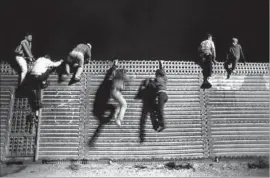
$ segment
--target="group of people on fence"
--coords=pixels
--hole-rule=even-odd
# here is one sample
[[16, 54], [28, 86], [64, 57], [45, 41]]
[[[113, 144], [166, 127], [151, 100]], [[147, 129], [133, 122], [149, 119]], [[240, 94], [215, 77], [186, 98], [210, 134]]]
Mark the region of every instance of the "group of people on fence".
[[[64, 70], [59, 73], [59, 81], [63, 81], [62, 74], [70, 75], [72, 70], [74, 73], [71, 79], [72, 83], [80, 81], [83, 70], [85, 64], [88, 64], [91, 59], [91, 51], [92, 47], [90, 43], [83, 44], [79, 44], [70, 52], [65, 60], [62, 59], [58, 61], [52, 60], [50, 56], [46, 55], [35, 60], [32, 51], [32, 34], [26, 34], [25, 39], [15, 48], [16, 61], [20, 68], [20, 79], [19, 85], [25, 84], [26, 75], [31, 82], [36, 85], [32, 89], [36, 90], [36, 104], [38, 108], [42, 107], [41, 98], [41, 90], [49, 86], [49, 84], [47, 80], [51, 72], [60, 66], [64, 66]], [[117, 125], [121, 126], [127, 108], [127, 104], [121, 92], [130, 81], [131, 79], [127, 74], [126, 69], [118, 69], [118, 59], [114, 60], [112, 67], [108, 71], [99, 89], [96, 94], [93, 110], [94, 115], [100, 120], [100, 127], [109, 120], [103, 116], [107, 110], [111, 110], [111, 115], [115, 120]], [[144, 117], [149, 113], [153, 116], [157, 116], [152, 118], [153, 129], [160, 132], [165, 129], [164, 118], [164, 106], [168, 99], [166, 92], [167, 77], [161, 61], [159, 61], [159, 69], [156, 71], [154, 79], [147, 79], [142, 82], [137, 95], [136, 98], [143, 99], [144, 106], [141, 122], [142, 124], [144, 121]], [[200, 43], [198, 50], [201, 60], [201, 64], [203, 76], [204, 79], [201, 88], [210, 88], [211, 86], [208, 79], [212, 74], [212, 63], [216, 64], [216, 52], [214, 43], [212, 39], [212, 35], [208, 34], [206, 39]], [[228, 80], [235, 69], [240, 57], [245, 61], [245, 57], [237, 38], [232, 38], [232, 43], [228, 50], [224, 67], [227, 72], [227, 78]], [[115, 107], [107, 102], [112, 97], [117, 102], [119, 103], [119, 107]], [[28, 71], [27, 61], [35, 62], [29, 73]], [[228, 67], [232, 64], [231, 68]]]

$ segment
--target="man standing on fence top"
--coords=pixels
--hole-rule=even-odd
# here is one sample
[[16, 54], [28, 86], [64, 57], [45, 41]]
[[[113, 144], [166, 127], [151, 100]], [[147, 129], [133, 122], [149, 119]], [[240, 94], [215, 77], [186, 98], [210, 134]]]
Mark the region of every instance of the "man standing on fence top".
[[91, 47], [90, 43], [86, 43], [88, 44], [80, 44], [75, 47], [69, 54], [65, 62], [66, 62], [66, 66], [65, 64], [67, 74], [70, 75], [70, 68], [76, 68], [75, 75], [74, 73], [73, 79], [75, 82], [79, 82], [81, 79], [81, 75], [83, 71], [83, 68], [84, 64], [88, 64], [91, 59], [91, 51], [92, 45]]
[[20, 72], [20, 83], [21, 85], [26, 76], [28, 68], [27, 67], [27, 58], [29, 62], [30, 61], [33, 61], [34, 59], [31, 49], [32, 47], [32, 35], [30, 33], [26, 33], [25, 38], [25, 39], [20, 42], [20, 43], [16, 48], [14, 52], [15, 52], [16, 58], [15, 56], [16, 61], [19, 66], [21, 71]]
[[208, 79], [212, 74], [212, 61], [215, 65], [216, 61], [216, 52], [214, 43], [212, 40], [212, 36], [211, 34], [207, 34], [207, 39], [201, 42], [201, 43], [198, 49], [200, 57], [202, 61], [203, 76], [204, 80], [202, 85], [201, 88], [211, 88], [212, 85], [209, 83]]
[[[240, 44], [238, 44], [238, 39], [236, 38], [232, 38], [232, 42], [231, 46], [230, 46], [226, 56], [226, 60], [224, 64], [224, 68], [226, 69], [227, 73], [227, 79], [229, 79], [231, 74], [235, 69], [238, 62], [240, 58], [241, 57], [245, 65], [246, 62], [244, 54], [242, 50], [242, 48]], [[232, 64], [232, 67], [230, 68], [229, 69], [229, 64]]]

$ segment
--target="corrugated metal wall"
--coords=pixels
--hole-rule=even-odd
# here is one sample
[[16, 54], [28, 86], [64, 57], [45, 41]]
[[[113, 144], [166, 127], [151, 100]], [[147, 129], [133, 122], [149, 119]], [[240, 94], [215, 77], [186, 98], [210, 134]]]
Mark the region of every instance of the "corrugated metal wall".
[[6, 157], [7, 147], [9, 135], [9, 125], [10, 127], [9, 119], [12, 115], [13, 104], [14, 98], [14, 92], [12, 87], [2, 87], [1, 85], [0, 90], [0, 97], [1, 95], [0, 104], [0, 114], [1, 112], [0, 119], [1, 117], [0, 124], [0, 150], [1, 148], [0, 156], [0, 160], [4, 160]]
[[83, 136], [82, 137], [85, 118], [85, 106], [84, 102], [85, 94], [85, 78], [79, 83], [77, 83], [71, 86], [68, 86], [68, 82], [58, 83], [56, 75], [52, 75], [50, 78], [51, 85], [47, 89], [43, 91], [42, 98], [44, 106], [41, 111], [40, 130], [39, 134], [38, 151], [38, 157], [41, 159], [45, 158], [64, 159], [82, 159], [83, 151], [84, 150], [82, 142]]
[[[269, 79], [268, 75], [269, 64], [255, 63], [249, 63], [245, 66], [240, 64], [231, 79], [227, 80], [222, 64], [215, 65], [213, 76], [210, 80], [214, 86], [208, 90], [199, 89], [202, 81], [201, 69], [194, 62], [178, 62], [166, 61], [164, 65], [168, 75], [168, 94], [169, 100], [165, 106], [165, 113], [167, 129], [160, 133], [155, 132], [148, 117], [145, 128], [146, 134], [144, 143], [140, 144], [139, 137], [141, 108], [142, 104], [140, 100], [133, 99], [142, 80], [149, 77], [154, 77], [154, 73], [158, 66], [157, 61], [120, 61], [120, 66], [125, 68], [136, 77], [123, 93], [128, 103], [128, 108], [121, 129], [112, 121], [104, 126], [95, 142], [95, 146], [89, 147], [88, 143], [98, 126], [98, 121], [92, 116], [92, 106], [96, 90], [103, 79], [105, 73], [112, 63], [108, 61], [94, 61], [85, 66], [83, 78], [81, 82], [68, 86], [68, 78], [62, 83], [58, 83], [56, 74], [49, 77], [51, 84], [42, 94], [44, 105], [40, 115], [36, 159], [43, 159], [143, 159], [171, 159], [194, 158], [204, 158], [218, 156], [250, 156], [269, 155]], [[10, 69], [8, 65], [4, 65], [0, 67], [3, 73], [14, 76], [14, 71]]]
[[206, 91], [206, 101], [208, 121], [208, 129], [210, 148], [210, 156], [214, 157], [217, 156], [256, 156], [269, 155], [269, 78], [268, 74], [256, 74], [250, 75], [246, 74], [238, 75], [234, 75], [228, 80], [224, 79], [224, 75], [218, 74], [212, 77], [213, 88]]
[[[7, 132], [6, 145], [6, 154], [5, 159], [32, 159], [34, 155], [35, 150], [35, 146], [36, 130], [34, 124], [34, 120], [31, 116], [32, 112], [28, 98], [29, 95], [25, 93], [18, 94], [18, 92], [16, 92], [16, 88], [18, 80], [18, 76], [13, 74], [14, 71], [10, 69], [9, 73], [2, 73], [0, 77], [1, 84], [1, 88], [9, 88], [12, 93], [12, 99], [10, 107], [13, 107], [10, 109], [11, 113], [8, 117], [1, 117], [1, 122], [9, 123]], [[5, 99], [5, 95], [1, 93], [1, 102], [3, 96]], [[5, 104], [4, 108], [9, 106]], [[5, 110], [5, 112], [10, 112], [7, 110]], [[5, 69], [9, 69], [6, 66]], [[1, 108], [2, 110], [2, 105]], [[2, 111], [1, 114], [2, 116]]]
[[[140, 100], [133, 99], [137, 91], [142, 80], [151, 76], [139, 74], [126, 90], [122, 93], [126, 99], [128, 104], [128, 107], [121, 129], [112, 121], [108, 124], [106, 124], [101, 132], [99, 137], [96, 142], [94, 148], [86, 149], [85, 156], [86, 159], [101, 159], [105, 158], [116, 159], [138, 159], [151, 158], [155, 159], [168, 158], [197, 158], [207, 157], [206, 131], [201, 116], [202, 110], [200, 106], [201, 98], [199, 76], [198, 74], [190, 75], [168, 75], [168, 90], [169, 100], [166, 104], [165, 111], [167, 129], [162, 132], [158, 133], [152, 129], [150, 118], [148, 118], [145, 127], [145, 142], [141, 144], [139, 138], [141, 109], [142, 105]], [[92, 105], [94, 96], [97, 88], [103, 79], [105, 75], [88, 75], [88, 92], [86, 98], [90, 104], [88, 110], [85, 124], [86, 134], [85, 142], [87, 143], [92, 136], [98, 126], [98, 123], [92, 114]]]

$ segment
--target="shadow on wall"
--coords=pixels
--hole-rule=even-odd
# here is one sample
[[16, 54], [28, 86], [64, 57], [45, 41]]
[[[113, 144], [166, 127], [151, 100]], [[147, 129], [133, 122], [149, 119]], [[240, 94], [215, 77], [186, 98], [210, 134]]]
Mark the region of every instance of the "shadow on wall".
[[[104, 79], [97, 90], [95, 96], [93, 107], [93, 115], [98, 119], [99, 123], [99, 124], [95, 132], [89, 142], [89, 146], [91, 147], [94, 146], [94, 143], [99, 136], [105, 124], [109, 123], [113, 117], [113, 116], [115, 112], [116, 108], [114, 105], [110, 104], [108, 104], [109, 98], [110, 100], [110, 96], [112, 85], [112, 80], [110, 80], [111, 70], [113, 69], [109, 69], [106, 74]], [[105, 115], [107, 110], [108, 112], [109, 110], [109, 115], [107, 116]]]
[[141, 83], [137, 93], [135, 97], [135, 99], [141, 99], [143, 103], [141, 112], [140, 125], [140, 131], [139, 135], [140, 141], [141, 143], [145, 141], [145, 125], [148, 114], [149, 112], [151, 121], [154, 130], [158, 130], [158, 125], [156, 109], [156, 92], [154, 86], [153, 80], [149, 79], [146, 79], [141, 82]]

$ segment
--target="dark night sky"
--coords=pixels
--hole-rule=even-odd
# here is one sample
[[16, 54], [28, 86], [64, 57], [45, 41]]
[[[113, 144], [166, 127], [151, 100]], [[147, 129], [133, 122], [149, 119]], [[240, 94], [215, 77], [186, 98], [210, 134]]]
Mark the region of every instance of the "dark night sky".
[[36, 58], [48, 52], [53, 57], [58, 58], [66, 57], [69, 51], [75, 45], [82, 42], [90, 42], [93, 46], [92, 55], [92, 59], [97, 60], [106, 60], [110, 59], [114, 56], [119, 56], [123, 60], [147, 60], [159, 58], [170, 60], [196, 60], [197, 56], [197, 46], [208, 31], [213, 34], [217, 50], [217, 61], [224, 61], [225, 51], [233, 36], [238, 37], [246, 55], [248, 61], [257, 62], [269, 62], [269, 0], [233, 0], [31, 0], [1, 0], [0, 5], [0, 10], [2, 21], [1, 29], [4, 39], [1, 44], [2, 59], [13, 60], [13, 52], [15, 47], [24, 37], [24, 33], [28, 31], [33, 33], [33, 52]]

